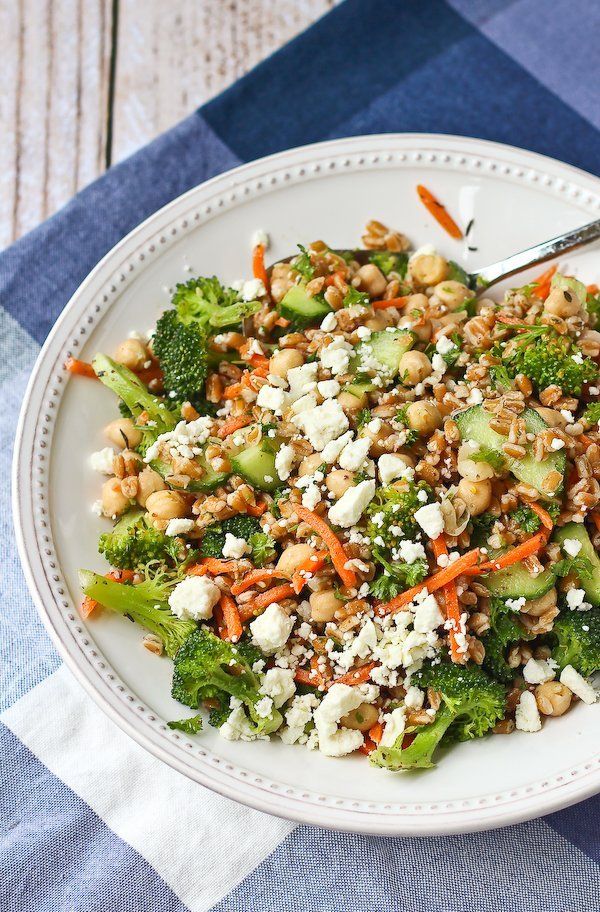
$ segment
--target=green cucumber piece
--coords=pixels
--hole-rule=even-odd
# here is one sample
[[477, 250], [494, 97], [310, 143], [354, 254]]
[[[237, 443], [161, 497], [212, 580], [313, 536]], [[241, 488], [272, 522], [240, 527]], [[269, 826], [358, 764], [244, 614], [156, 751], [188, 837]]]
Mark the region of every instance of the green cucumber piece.
[[580, 542], [582, 546], [578, 556], [586, 559], [592, 564], [592, 573], [588, 576], [582, 576], [579, 580], [579, 585], [585, 592], [587, 600], [594, 606], [600, 606], [600, 560], [589, 537], [587, 530], [583, 524], [571, 522], [560, 528], [556, 529], [552, 537], [554, 541], [562, 545], [566, 539], [574, 539]]
[[294, 285], [287, 292], [277, 307], [278, 311], [283, 318], [290, 320], [296, 327], [304, 327], [320, 321], [332, 310], [325, 300], [310, 296], [303, 285]]
[[[517, 479], [534, 487], [546, 498], [550, 498], [562, 488], [566, 466], [566, 457], [563, 451], [558, 451], [549, 455], [543, 460], [539, 462], [534, 459], [529, 447], [525, 457], [518, 459], [507, 457], [502, 450], [502, 446], [508, 439], [491, 429], [490, 422], [493, 416], [480, 405], [470, 407], [454, 417], [463, 441], [471, 440], [480, 445], [495, 451], [505, 459], [507, 467]], [[528, 433], [536, 434], [548, 426], [536, 410], [527, 408], [522, 414]], [[546, 491], [543, 486], [545, 480], [551, 472], [558, 472], [563, 479], [554, 492]]]
[[282, 486], [283, 482], [279, 478], [275, 466], [275, 456], [279, 445], [274, 441], [263, 438], [260, 443], [242, 450], [231, 458], [232, 470], [241, 476], [256, 489], [264, 491], [271, 492]]
[[[226, 481], [229, 476], [230, 472], [215, 472], [203, 455], [196, 457], [194, 461], [203, 469], [203, 473], [201, 477], [196, 479], [192, 479], [186, 487], [181, 486], [181, 490], [194, 493], [197, 492], [209, 492], [214, 490]], [[153, 460], [149, 465], [153, 469], [165, 479], [174, 473], [170, 464], [157, 460]], [[176, 487], [170, 480], [171, 487]]]
[[551, 570], [546, 569], [535, 575], [531, 575], [523, 563], [518, 563], [507, 568], [495, 571], [481, 577], [481, 581], [488, 589], [491, 595], [504, 599], [524, 597], [528, 600], [536, 599], [547, 593], [555, 584], [555, 578]]
[[395, 329], [393, 332], [381, 331], [373, 333], [369, 339], [357, 345], [350, 362], [350, 369], [356, 376], [355, 380], [346, 385], [345, 390], [360, 397], [364, 393], [379, 388], [364, 372], [376, 364], [381, 365], [384, 369], [381, 374], [387, 386], [398, 376], [402, 356], [414, 346], [415, 336], [410, 330]]

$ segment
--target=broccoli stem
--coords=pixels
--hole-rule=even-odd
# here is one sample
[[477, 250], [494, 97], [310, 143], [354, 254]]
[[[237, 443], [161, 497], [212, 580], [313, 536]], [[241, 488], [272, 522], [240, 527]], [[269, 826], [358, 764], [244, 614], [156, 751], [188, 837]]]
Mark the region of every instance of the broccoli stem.
[[106, 608], [133, 620], [160, 638], [168, 656], [172, 658], [187, 637], [198, 628], [194, 620], [182, 620], [172, 614], [165, 596], [165, 592], [151, 580], [135, 585], [123, 584], [86, 570], [79, 570], [80, 585], [85, 595], [90, 597]]
[[93, 368], [101, 382], [117, 395], [125, 404], [136, 418], [144, 411], [148, 413], [151, 420], [155, 422], [153, 429], [156, 436], [173, 429], [178, 421], [177, 415], [169, 409], [163, 400], [151, 394], [146, 387], [132, 371], [103, 354], [97, 354], [92, 361]]
[[441, 705], [433, 721], [419, 730], [411, 744], [407, 748], [402, 748], [402, 742], [405, 736], [404, 732], [395, 744], [390, 747], [380, 747], [370, 755], [370, 759], [373, 764], [384, 767], [392, 771], [415, 769], [426, 769], [431, 768], [435, 765], [432, 758], [436, 749], [456, 716], [454, 712], [445, 704]]

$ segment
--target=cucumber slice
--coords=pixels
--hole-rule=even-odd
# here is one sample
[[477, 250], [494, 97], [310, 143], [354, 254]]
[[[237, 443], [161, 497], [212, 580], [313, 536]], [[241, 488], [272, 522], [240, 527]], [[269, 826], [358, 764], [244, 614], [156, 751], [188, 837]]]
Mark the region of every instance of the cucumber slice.
[[255, 488], [264, 491], [271, 492], [284, 484], [279, 478], [275, 466], [275, 457], [278, 447], [274, 441], [263, 438], [260, 443], [242, 450], [230, 460], [235, 473], [239, 474]]
[[[197, 492], [209, 492], [218, 487], [226, 481], [230, 473], [226, 472], [215, 472], [202, 454], [194, 460], [203, 470], [202, 476], [196, 479], [192, 479], [186, 487], [181, 486], [181, 490], [194, 493]], [[150, 463], [150, 467], [160, 474], [165, 479], [173, 475], [173, 471], [171, 465], [159, 460], [154, 460]], [[169, 481], [170, 487], [177, 487], [170, 479]]]
[[348, 384], [344, 389], [358, 396], [380, 387], [366, 376], [365, 372], [374, 368], [378, 365], [382, 367], [381, 374], [385, 386], [390, 384], [398, 375], [402, 356], [414, 345], [415, 337], [411, 331], [396, 329], [392, 332], [382, 331], [374, 333], [369, 339], [362, 342], [356, 347], [350, 363], [350, 370], [356, 375], [357, 379]]
[[572, 522], [554, 531], [553, 540], [562, 545], [565, 540], [574, 539], [580, 542], [582, 546], [578, 556], [586, 559], [592, 564], [592, 572], [590, 576], [582, 576], [579, 580], [579, 585], [585, 592], [587, 601], [596, 606], [600, 606], [600, 560], [589, 537], [586, 529], [583, 524]]
[[494, 571], [481, 578], [481, 582], [487, 587], [491, 595], [504, 599], [524, 597], [528, 600], [539, 598], [550, 590], [555, 585], [555, 578], [551, 570], [546, 569], [536, 575], [530, 574], [522, 562], [500, 570]]
[[295, 285], [288, 290], [278, 306], [278, 310], [282, 317], [289, 320], [297, 327], [304, 327], [322, 320], [331, 310], [328, 304], [322, 299], [315, 298], [307, 294], [305, 287], [301, 285]]
[[[525, 457], [518, 459], [507, 457], [501, 449], [507, 438], [492, 430], [489, 423], [493, 416], [480, 405], [476, 405], [456, 415], [455, 419], [463, 441], [470, 440], [497, 452], [505, 459], [508, 469], [517, 479], [534, 487], [547, 498], [559, 492], [562, 487], [566, 465], [566, 456], [561, 450], [551, 454], [539, 462], [534, 459], [529, 447]], [[535, 434], [547, 427], [546, 423], [534, 409], [525, 409], [521, 416], [525, 419], [527, 432]], [[552, 472], [558, 472], [563, 480], [553, 492], [544, 489], [544, 482]]]

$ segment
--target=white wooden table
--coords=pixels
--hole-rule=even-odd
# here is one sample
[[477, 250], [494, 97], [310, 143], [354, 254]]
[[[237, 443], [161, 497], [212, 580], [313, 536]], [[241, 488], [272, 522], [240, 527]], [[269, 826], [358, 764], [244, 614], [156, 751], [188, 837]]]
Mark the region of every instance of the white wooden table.
[[122, 159], [210, 99], [331, 8], [337, 0], [0, 0], [0, 249], [48, 217], [111, 164]]

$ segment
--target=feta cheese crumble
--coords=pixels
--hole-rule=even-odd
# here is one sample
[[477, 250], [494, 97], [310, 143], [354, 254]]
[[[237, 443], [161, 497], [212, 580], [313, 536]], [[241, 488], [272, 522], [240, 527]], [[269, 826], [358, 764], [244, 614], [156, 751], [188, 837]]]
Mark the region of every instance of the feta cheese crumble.
[[174, 588], [169, 597], [168, 602], [173, 614], [182, 619], [206, 620], [212, 617], [213, 609], [219, 600], [222, 592], [208, 576], [188, 576]]
[[338, 757], [352, 752], [362, 745], [364, 741], [364, 736], [360, 731], [338, 726], [342, 717], [365, 702], [372, 702], [378, 694], [378, 688], [372, 685], [364, 685], [353, 687], [344, 684], [336, 683], [331, 686], [314, 713], [314, 720], [318, 735], [319, 750], [326, 755], [332, 757]]
[[393, 454], [383, 454], [379, 459], [377, 465], [380, 479], [383, 485], [387, 485], [396, 479], [403, 479], [409, 481], [413, 480], [414, 476], [414, 469], [406, 464], [402, 458]]
[[536, 732], [540, 730], [542, 726], [540, 715], [534, 694], [528, 691], [523, 691], [518, 702], [515, 713], [515, 723], [518, 730], [525, 732]]
[[428, 504], [418, 509], [414, 515], [416, 521], [430, 539], [435, 540], [444, 531], [444, 518], [442, 513], [440, 503], [436, 503]]
[[348, 528], [356, 524], [375, 495], [376, 483], [372, 480], [365, 480], [355, 486], [348, 488], [336, 503], [329, 509], [328, 514], [330, 521], [335, 525], [344, 528]]
[[286, 644], [294, 625], [294, 616], [290, 617], [279, 604], [273, 603], [267, 607], [263, 613], [250, 624], [250, 629], [254, 643], [266, 654], [271, 655]]
[[323, 404], [310, 411], [302, 412], [293, 418], [292, 422], [303, 431], [314, 449], [319, 452], [323, 450], [325, 446], [340, 437], [349, 427], [348, 419], [338, 401], [333, 399], [327, 399]]
[[111, 476], [113, 475], [113, 459], [116, 454], [114, 449], [110, 447], [106, 447], [90, 455], [90, 466], [94, 471]]
[[250, 546], [244, 538], [237, 537], [231, 533], [227, 532], [225, 536], [225, 541], [222, 552], [223, 558], [239, 559], [243, 557], [243, 555], [250, 552]]
[[190, 519], [176, 518], [169, 520], [165, 532], [167, 536], [172, 537], [185, 534], [191, 531], [195, 526], [195, 521]]
[[560, 677], [560, 682], [570, 689], [583, 702], [590, 705], [597, 701], [597, 695], [595, 690], [589, 682], [570, 665], [567, 665], [562, 671]]

